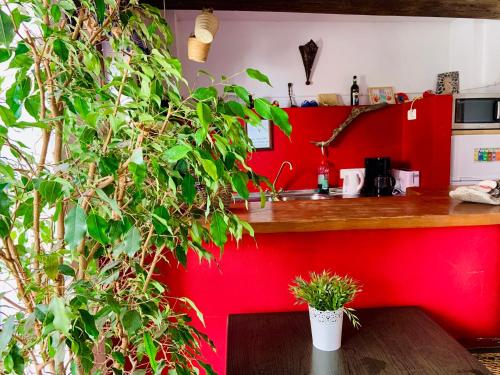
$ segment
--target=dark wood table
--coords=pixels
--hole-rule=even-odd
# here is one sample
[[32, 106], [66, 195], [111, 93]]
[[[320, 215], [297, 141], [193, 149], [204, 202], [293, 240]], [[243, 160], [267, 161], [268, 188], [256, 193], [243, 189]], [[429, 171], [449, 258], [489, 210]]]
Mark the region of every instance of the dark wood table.
[[473, 375], [489, 374], [488, 370], [481, 364], [464, 348], [421, 310], [415, 307], [398, 307], [394, 308], [364, 309], [358, 311], [362, 326], [359, 330], [353, 329], [348, 320], [344, 317], [342, 348], [334, 352], [324, 352], [313, 348], [310, 329], [308, 312], [296, 312], [229, 315], [228, 328], [227, 375], [299, 375], [304, 374], [325, 375], [350, 374], [354, 375], [393, 374], [397, 375], [410, 374], [420, 375], [447, 374]]

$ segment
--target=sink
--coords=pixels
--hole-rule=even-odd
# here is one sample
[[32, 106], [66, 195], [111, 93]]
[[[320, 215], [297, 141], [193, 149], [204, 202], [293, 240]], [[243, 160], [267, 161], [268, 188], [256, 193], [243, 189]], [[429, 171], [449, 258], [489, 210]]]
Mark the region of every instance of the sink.
[[[341, 196], [342, 194], [341, 189], [330, 189], [330, 194], [319, 194], [316, 190], [312, 189], [305, 189], [303, 190], [291, 190], [283, 191], [278, 194], [278, 201], [306, 200], [322, 200], [331, 199], [337, 196]], [[260, 202], [261, 198], [260, 193], [250, 193], [248, 201], [251, 202]], [[267, 192], [265, 193], [266, 201], [272, 201], [271, 193]], [[244, 201], [240, 196], [234, 198], [235, 202], [239, 202]]]

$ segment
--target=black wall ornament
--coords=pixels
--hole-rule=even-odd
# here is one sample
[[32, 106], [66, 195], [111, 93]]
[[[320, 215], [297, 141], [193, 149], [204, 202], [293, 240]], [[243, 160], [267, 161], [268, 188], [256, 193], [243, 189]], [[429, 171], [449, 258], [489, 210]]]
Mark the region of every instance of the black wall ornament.
[[317, 45], [312, 39], [304, 45], [299, 46], [299, 50], [301, 54], [305, 70], [306, 76], [306, 86], [311, 84], [310, 78], [312, 69], [314, 62], [318, 49]]

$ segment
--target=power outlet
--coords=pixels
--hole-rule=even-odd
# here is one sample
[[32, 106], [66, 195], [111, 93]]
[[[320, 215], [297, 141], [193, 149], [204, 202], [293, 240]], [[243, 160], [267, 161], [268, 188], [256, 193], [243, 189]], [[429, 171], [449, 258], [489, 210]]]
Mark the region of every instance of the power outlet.
[[408, 110], [407, 116], [408, 120], [416, 120], [417, 116], [417, 112], [416, 109], [412, 109]]

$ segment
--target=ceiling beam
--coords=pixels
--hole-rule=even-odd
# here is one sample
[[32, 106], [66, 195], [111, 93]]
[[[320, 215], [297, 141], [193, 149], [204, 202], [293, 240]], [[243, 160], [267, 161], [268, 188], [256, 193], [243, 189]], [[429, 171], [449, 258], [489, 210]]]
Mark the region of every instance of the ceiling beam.
[[[393, 0], [166, 0], [167, 9], [199, 10], [205, 7], [217, 10], [283, 12], [318, 13], [343, 14], [374, 15], [407, 16], [436, 17], [467, 18], [500, 19], [500, 0], [413, 0], [409, 1]], [[163, 9], [163, 0], [145, 0], [145, 2], [155, 5]]]

